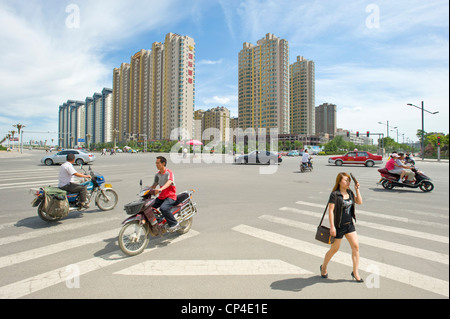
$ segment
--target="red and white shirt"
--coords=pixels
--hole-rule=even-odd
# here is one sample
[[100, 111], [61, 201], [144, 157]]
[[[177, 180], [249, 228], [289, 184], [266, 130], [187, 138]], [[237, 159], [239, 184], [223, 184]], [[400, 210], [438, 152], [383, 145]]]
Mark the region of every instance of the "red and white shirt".
[[170, 198], [174, 200], [176, 200], [177, 196], [176, 192], [176, 188], [174, 180], [174, 175], [172, 171], [166, 168], [164, 173], [162, 174], [158, 171], [155, 176], [154, 183], [154, 184], [158, 184], [161, 187], [165, 185], [169, 180], [172, 181], [172, 185], [165, 189], [159, 194], [158, 198], [161, 200], [165, 200], [166, 198]]

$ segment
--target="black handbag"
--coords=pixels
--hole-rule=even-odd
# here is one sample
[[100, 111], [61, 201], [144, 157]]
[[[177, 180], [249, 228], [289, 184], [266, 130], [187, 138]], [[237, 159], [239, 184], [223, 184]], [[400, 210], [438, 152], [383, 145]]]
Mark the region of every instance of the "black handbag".
[[323, 220], [327, 211], [328, 205], [329, 204], [327, 204], [321, 220], [319, 225], [317, 228], [315, 239], [319, 241], [327, 244], [331, 244], [334, 243], [335, 237], [331, 236], [330, 231], [331, 230], [327, 227], [322, 225]]

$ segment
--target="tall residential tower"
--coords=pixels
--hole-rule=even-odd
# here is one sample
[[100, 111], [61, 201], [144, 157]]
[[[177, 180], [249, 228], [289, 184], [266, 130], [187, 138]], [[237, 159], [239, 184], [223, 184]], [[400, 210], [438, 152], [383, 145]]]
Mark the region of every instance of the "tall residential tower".
[[278, 134], [290, 134], [289, 99], [289, 50], [288, 41], [279, 38], [269, 33], [264, 38], [258, 41], [256, 45], [245, 42], [242, 49], [239, 54], [239, 126], [243, 129], [252, 128], [256, 130], [259, 128], [278, 128]]
[[158, 139], [170, 139], [173, 130], [179, 128], [181, 132], [187, 132], [180, 138], [191, 138], [193, 133], [193, 119], [195, 96], [195, 43], [192, 38], [172, 33], [167, 33], [164, 43], [157, 42], [153, 43], [151, 51], [141, 50], [131, 57], [130, 64], [123, 63], [121, 67], [114, 69], [113, 77], [114, 103], [114, 129], [118, 130], [119, 140], [127, 140], [137, 138]]
[[316, 130], [315, 119], [315, 62], [308, 60], [301, 56], [298, 56], [296, 62], [290, 65], [290, 116], [291, 134], [315, 135]]

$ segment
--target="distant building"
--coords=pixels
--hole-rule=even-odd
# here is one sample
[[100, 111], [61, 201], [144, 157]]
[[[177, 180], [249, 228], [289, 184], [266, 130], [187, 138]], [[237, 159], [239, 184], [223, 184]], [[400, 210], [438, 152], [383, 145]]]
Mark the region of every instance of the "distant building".
[[152, 50], [141, 50], [131, 57], [130, 64], [122, 63], [121, 68], [115, 68], [113, 72], [113, 107], [114, 111], [113, 128], [118, 130], [118, 140], [142, 139], [143, 138], [160, 140], [165, 139], [170, 139], [173, 130], [179, 128], [187, 132], [185, 138], [191, 137], [194, 131], [195, 69], [195, 43], [193, 38], [172, 33], [167, 33], [164, 43], [156, 42], [152, 43]]
[[293, 134], [316, 135], [316, 129], [315, 94], [315, 65], [314, 61], [308, 60], [301, 56], [298, 56], [296, 62], [290, 65], [290, 133]]
[[[195, 138], [202, 141], [204, 136], [208, 139], [206, 141], [218, 140], [222, 142], [228, 142], [230, 139], [230, 112], [227, 108], [222, 106], [223, 107], [218, 107], [207, 110], [206, 111], [200, 110], [195, 111], [196, 128], [195, 133], [196, 131]], [[208, 131], [208, 129], [217, 129], [219, 133], [219, 136], [209, 136], [210, 132], [215, 132], [213, 131]]]
[[315, 108], [315, 127], [316, 133], [328, 134], [335, 137], [337, 129], [337, 108], [335, 104], [324, 103]]
[[242, 49], [239, 53], [239, 72], [238, 76], [239, 90], [239, 127], [243, 129], [252, 128], [256, 130], [259, 128], [278, 128], [279, 133], [288, 134], [290, 130], [289, 105], [289, 48], [288, 41], [278, 38], [272, 34], [268, 33], [265, 38], [258, 40], [256, 45], [245, 42]]

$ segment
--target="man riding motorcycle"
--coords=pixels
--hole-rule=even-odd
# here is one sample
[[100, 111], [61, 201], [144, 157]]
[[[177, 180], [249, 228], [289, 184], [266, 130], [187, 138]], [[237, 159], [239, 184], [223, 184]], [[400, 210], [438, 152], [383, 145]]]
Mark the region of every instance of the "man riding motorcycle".
[[[175, 218], [170, 211], [177, 199], [176, 188], [174, 181], [174, 177], [173, 172], [166, 168], [167, 161], [165, 157], [159, 155], [156, 160], [156, 166], [158, 171], [155, 175], [154, 184], [150, 187], [160, 194], [155, 200], [153, 207], [156, 208], [160, 208], [161, 212], [166, 219], [169, 226], [168, 231], [172, 232], [177, 230], [180, 226]], [[159, 184], [160, 188], [156, 189]]]
[[66, 158], [66, 162], [60, 166], [59, 179], [58, 187], [61, 189], [71, 193], [80, 193], [80, 202], [82, 208], [89, 208], [89, 203], [87, 199], [87, 187], [79, 184], [73, 183], [73, 176], [84, 178], [91, 178], [91, 176], [82, 174], [77, 172], [73, 166], [73, 164], [75, 161], [75, 154], [68, 154]]
[[308, 167], [311, 167], [311, 158], [310, 153], [309, 155], [307, 148], [306, 150], [305, 148], [304, 153], [302, 157], [302, 164], [304, 164]]

